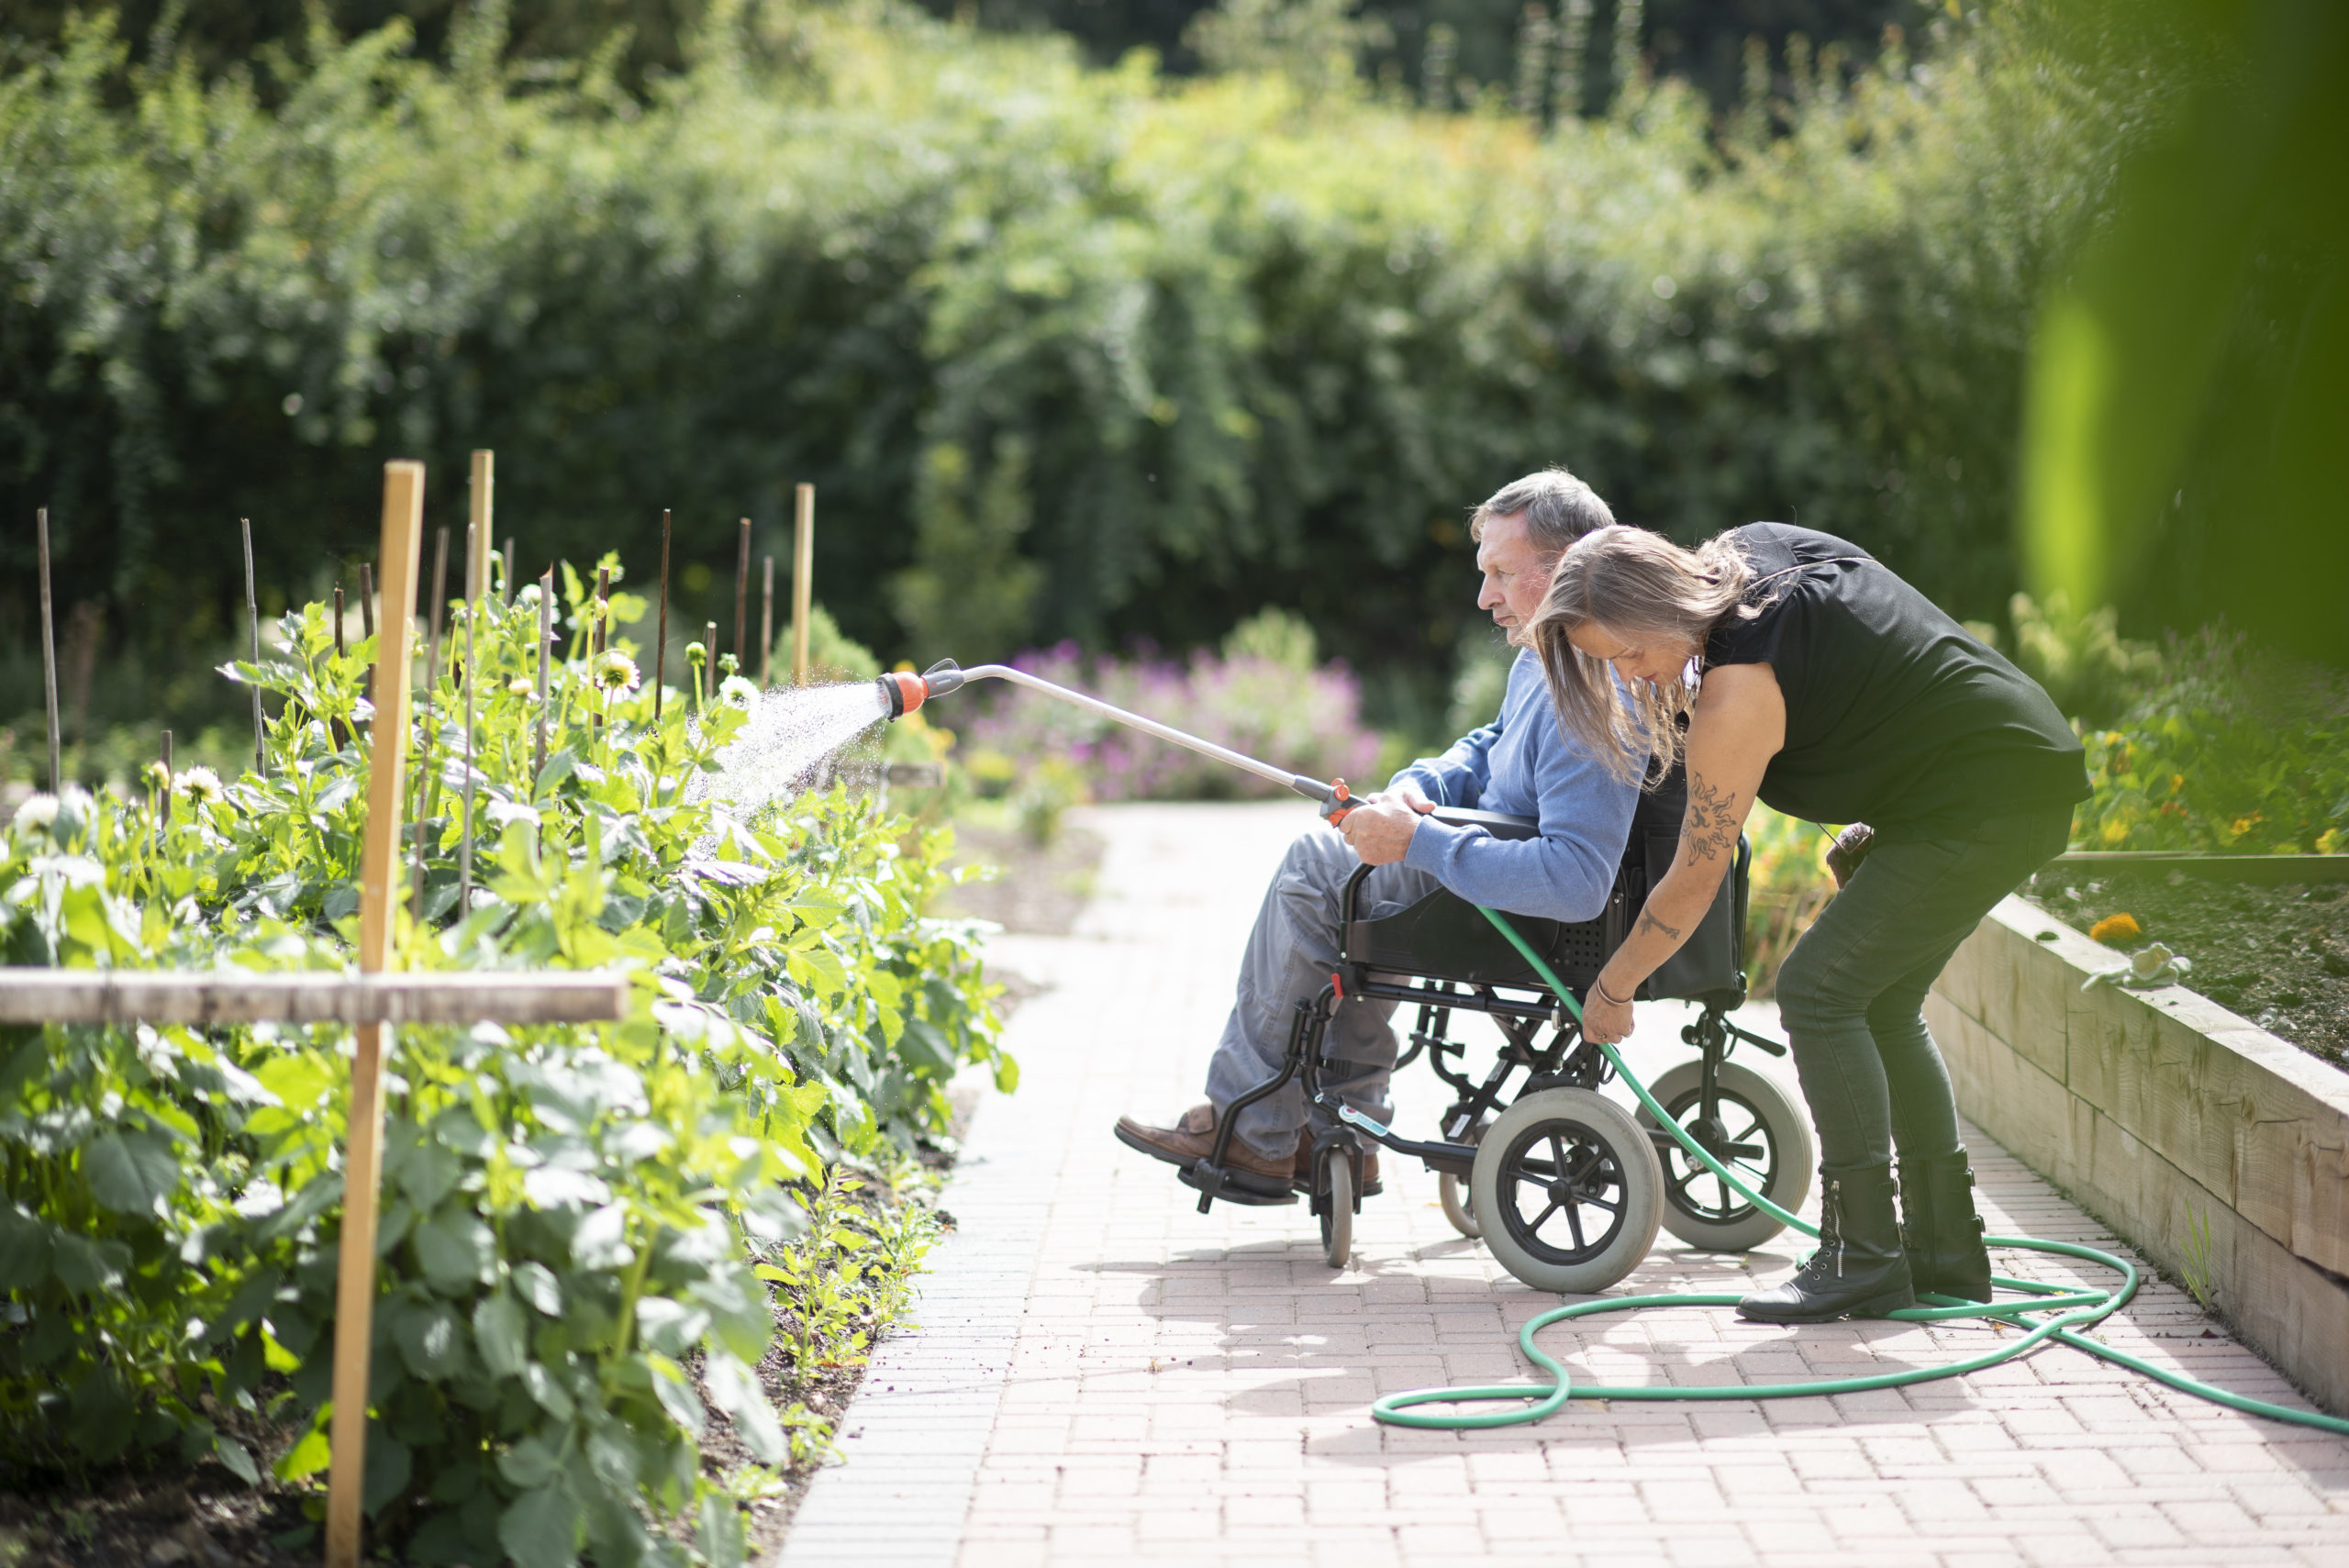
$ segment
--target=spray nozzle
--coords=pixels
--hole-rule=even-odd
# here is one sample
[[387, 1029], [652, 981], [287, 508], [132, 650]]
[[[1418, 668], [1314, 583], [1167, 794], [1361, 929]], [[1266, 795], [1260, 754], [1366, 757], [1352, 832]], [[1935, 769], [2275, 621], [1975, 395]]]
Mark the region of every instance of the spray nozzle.
[[894, 672], [879, 676], [878, 684], [888, 704], [888, 717], [894, 720], [916, 710], [930, 697], [947, 695], [963, 687], [967, 676], [952, 658], [942, 660], [919, 675], [907, 672]]

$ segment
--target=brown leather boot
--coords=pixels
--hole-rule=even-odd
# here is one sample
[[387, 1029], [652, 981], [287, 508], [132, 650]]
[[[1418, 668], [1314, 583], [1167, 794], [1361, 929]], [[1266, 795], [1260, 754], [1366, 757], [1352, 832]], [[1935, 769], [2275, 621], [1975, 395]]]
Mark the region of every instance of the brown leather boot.
[[[1173, 1164], [1187, 1166], [1211, 1154], [1216, 1130], [1216, 1115], [1212, 1104], [1202, 1104], [1186, 1110], [1172, 1128], [1151, 1127], [1130, 1117], [1120, 1117], [1114, 1130], [1118, 1139], [1130, 1148]], [[1226, 1166], [1284, 1184], [1291, 1179], [1293, 1160], [1262, 1155], [1235, 1134], [1227, 1147]]]

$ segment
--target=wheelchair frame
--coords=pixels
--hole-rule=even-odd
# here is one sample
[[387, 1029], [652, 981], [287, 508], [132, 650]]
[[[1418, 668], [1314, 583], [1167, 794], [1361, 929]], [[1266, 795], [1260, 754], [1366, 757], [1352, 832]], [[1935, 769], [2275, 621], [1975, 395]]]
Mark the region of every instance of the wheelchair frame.
[[[1351, 1222], [1364, 1195], [1365, 1143], [1381, 1146], [1463, 1184], [1472, 1178], [1487, 1119], [1551, 1089], [1596, 1091], [1614, 1075], [1602, 1052], [1483, 914], [1451, 893], [1439, 890], [1395, 915], [1365, 920], [1359, 906], [1367, 864], [1349, 878], [1341, 898], [1342, 937], [1339, 964], [1315, 996], [1297, 1000], [1281, 1069], [1237, 1097], [1220, 1116], [1210, 1154], [1181, 1169], [1180, 1179], [1199, 1192], [1200, 1213], [1217, 1201], [1277, 1207], [1308, 1196], [1333, 1266], [1341, 1266], [1351, 1250]], [[1787, 1048], [1730, 1019], [1746, 997], [1742, 947], [1751, 852], [1742, 837], [1730, 875], [1680, 955], [1641, 986], [1634, 998], [1698, 1000], [1703, 1011], [1681, 1034], [1698, 1052], [1697, 1118], [1667, 1103], [1716, 1158], [1751, 1157], [1757, 1150], [1727, 1135], [1720, 1109], [1722, 1067], [1740, 1042], [1782, 1057]], [[1357, 997], [1416, 1006], [1419, 1015], [1395, 1072], [1421, 1057], [1455, 1095], [1432, 1140], [1410, 1140], [1347, 1106], [1322, 1085], [1329, 1026], [1339, 1005]], [[1667, 788], [1645, 794], [1605, 910], [1597, 919], [1575, 924], [1512, 916], [1512, 921], [1567, 984], [1579, 1005], [1603, 964], [1628, 934], [1676, 846], [1681, 794]], [[1282, 1184], [1226, 1163], [1237, 1113], [1301, 1078], [1308, 1099], [1335, 1118], [1314, 1140], [1308, 1175]], [[1455, 1010], [1491, 1017], [1505, 1038], [1491, 1069], [1480, 1081], [1465, 1071], [1466, 1045], [1446, 1038]], [[1532, 821], [1476, 813], [1473, 819], [1498, 837], [1533, 837]], [[1663, 1159], [1680, 1151], [1668, 1130], [1642, 1128], [1661, 1187]], [[1567, 1150], [1554, 1141], [1556, 1162], [1527, 1161], [1528, 1180], [1564, 1179]], [[1682, 1191], [1703, 1168], [1693, 1164], [1664, 1199], [1695, 1217]], [[1637, 1246], [1643, 1256], [1653, 1225]]]

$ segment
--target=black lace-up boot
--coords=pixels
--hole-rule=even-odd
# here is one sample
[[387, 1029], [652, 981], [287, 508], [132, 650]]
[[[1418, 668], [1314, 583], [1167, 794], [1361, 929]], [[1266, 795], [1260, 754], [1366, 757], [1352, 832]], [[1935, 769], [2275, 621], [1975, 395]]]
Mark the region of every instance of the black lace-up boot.
[[1983, 1239], [1985, 1224], [1976, 1212], [1973, 1197], [1974, 1178], [1964, 1146], [1951, 1155], [1901, 1159], [1898, 1174], [1906, 1254], [1913, 1289], [1985, 1303], [1992, 1299], [1991, 1269]]
[[1784, 1323], [1820, 1322], [1845, 1317], [1880, 1317], [1916, 1305], [1895, 1202], [1895, 1184], [1889, 1162], [1848, 1168], [1822, 1167], [1822, 1214], [1818, 1246], [1792, 1279], [1776, 1287], [1745, 1296], [1739, 1304], [1739, 1316], [1750, 1320]]

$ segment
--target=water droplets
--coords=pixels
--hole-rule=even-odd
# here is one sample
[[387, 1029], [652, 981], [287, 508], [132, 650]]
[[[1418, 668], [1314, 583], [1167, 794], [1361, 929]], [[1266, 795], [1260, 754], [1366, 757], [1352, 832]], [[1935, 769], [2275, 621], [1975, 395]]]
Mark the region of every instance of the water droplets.
[[755, 692], [746, 683], [728, 682], [742, 689], [727, 695], [750, 714], [734, 740], [718, 752], [719, 773], [696, 774], [687, 783], [687, 798], [724, 800], [746, 813], [777, 797], [791, 795], [811, 784], [827, 761], [887, 716], [886, 699], [874, 681]]

